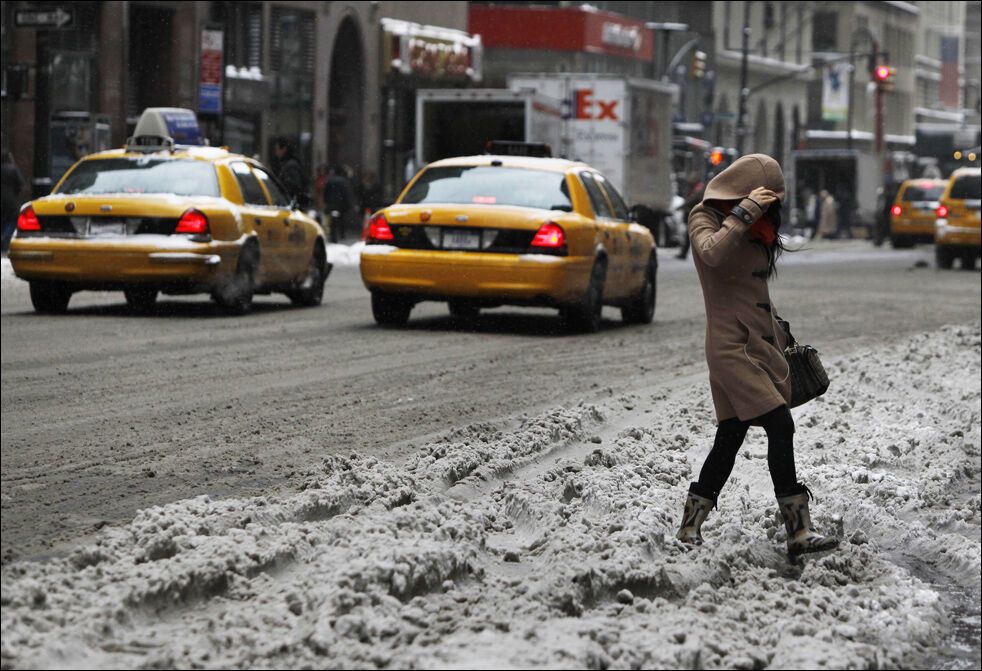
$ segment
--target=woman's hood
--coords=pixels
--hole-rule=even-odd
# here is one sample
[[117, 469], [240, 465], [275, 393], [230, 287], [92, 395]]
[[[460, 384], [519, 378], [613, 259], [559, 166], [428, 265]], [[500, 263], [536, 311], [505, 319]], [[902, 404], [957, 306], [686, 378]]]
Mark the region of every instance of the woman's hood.
[[785, 199], [785, 182], [782, 170], [776, 160], [764, 154], [749, 154], [741, 157], [711, 180], [707, 186], [703, 200], [714, 200], [737, 201], [742, 200], [758, 187], [763, 186], [775, 192], [779, 200], [783, 203]]

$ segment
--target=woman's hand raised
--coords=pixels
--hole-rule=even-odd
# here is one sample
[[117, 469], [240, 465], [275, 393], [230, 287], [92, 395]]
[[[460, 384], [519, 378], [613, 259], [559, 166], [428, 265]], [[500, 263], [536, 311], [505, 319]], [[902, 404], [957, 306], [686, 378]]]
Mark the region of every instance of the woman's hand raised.
[[761, 211], [766, 211], [770, 205], [778, 200], [777, 194], [773, 191], [765, 187], [761, 186], [756, 188], [749, 194], [748, 198], [756, 203], [760, 207]]

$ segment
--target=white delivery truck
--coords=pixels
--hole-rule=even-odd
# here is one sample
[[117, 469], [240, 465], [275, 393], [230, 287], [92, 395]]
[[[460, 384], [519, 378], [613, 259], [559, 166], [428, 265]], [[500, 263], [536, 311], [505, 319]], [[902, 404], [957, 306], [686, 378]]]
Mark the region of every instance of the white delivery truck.
[[[562, 101], [564, 115], [562, 152], [566, 157], [584, 161], [612, 180], [630, 206], [641, 206], [639, 220], [653, 229], [659, 242], [664, 243], [668, 222], [672, 214], [674, 191], [672, 172], [672, 120], [678, 93], [677, 85], [649, 80], [599, 74], [548, 73], [515, 75], [508, 78], [508, 87], [513, 90], [537, 92]], [[653, 212], [656, 221], [644, 221], [644, 216], [651, 217]]]
[[535, 142], [549, 145], [554, 155], [561, 155], [562, 109], [561, 101], [533, 91], [518, 91], [506, 89], [422, 89], [417, 92], [416, 111], [416, 159], [419, 166], [444, 158], [485, 153], [489, 141]]

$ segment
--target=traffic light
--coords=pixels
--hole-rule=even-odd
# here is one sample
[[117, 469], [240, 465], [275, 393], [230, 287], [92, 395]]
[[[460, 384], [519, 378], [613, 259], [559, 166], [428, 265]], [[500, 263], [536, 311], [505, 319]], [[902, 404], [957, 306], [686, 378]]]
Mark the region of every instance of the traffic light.
[[697, 50], [693, 52], [690, 67], [690, 78], [695, 79], [701, 79], [705, 76], [706, 68], [706, 53], [702, 51]]
[[896, 68], [885, 65], [878, 65], [873, 72], [876, 83], [880, 90], [886, 92], [893, 91], [895, 87], [896, 73]]
[[711, 153], [709, 159], [711, 165], [715, 167], [720, 165], [723, 160], [723, 153], [721, 149], [714, 149]]

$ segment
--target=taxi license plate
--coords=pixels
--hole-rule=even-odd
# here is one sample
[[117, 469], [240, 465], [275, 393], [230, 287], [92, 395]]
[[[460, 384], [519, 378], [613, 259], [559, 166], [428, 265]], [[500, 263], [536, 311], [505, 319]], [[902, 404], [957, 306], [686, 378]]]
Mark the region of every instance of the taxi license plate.
[[461, 230], [444, 231], [443, 242], [444, 249], [452, 249], [471, 250], [480, 249], [480, 233], [471, 231]]
[[122, 222], [90, 222], [89, 227], [89, 235], [98, 237], [105, 236], [122, 236], [126, 234], [126, 224]]

